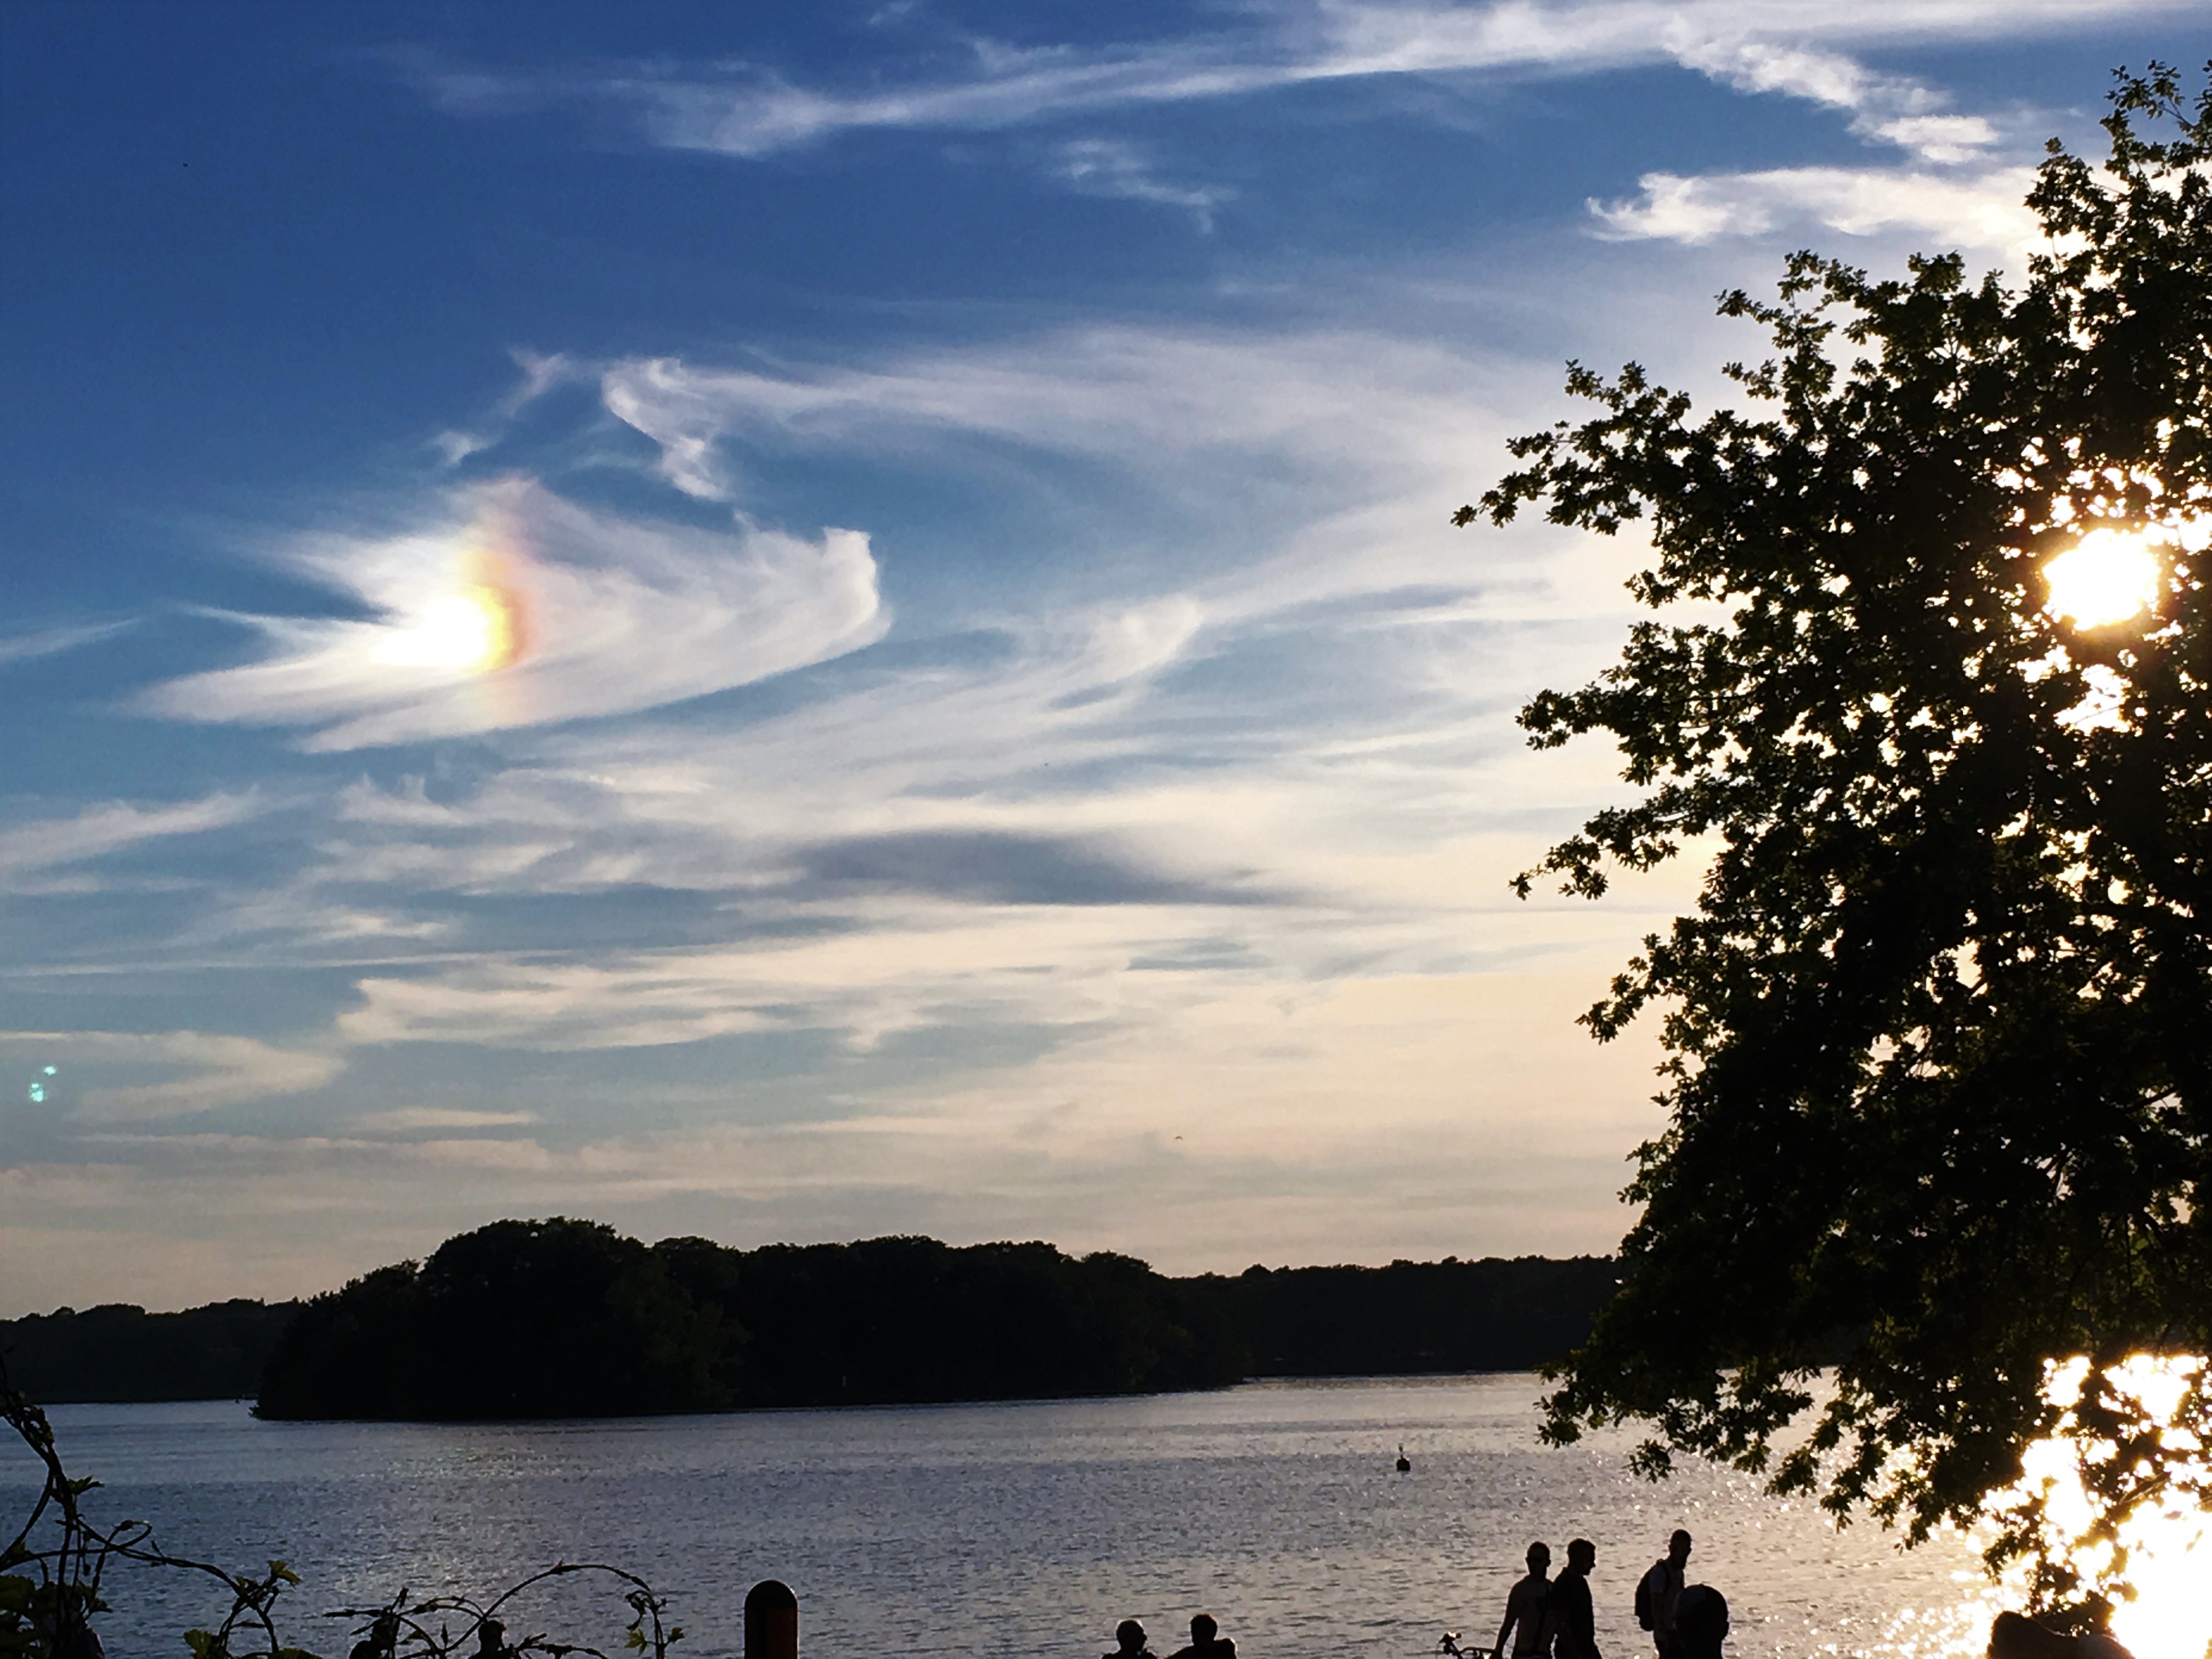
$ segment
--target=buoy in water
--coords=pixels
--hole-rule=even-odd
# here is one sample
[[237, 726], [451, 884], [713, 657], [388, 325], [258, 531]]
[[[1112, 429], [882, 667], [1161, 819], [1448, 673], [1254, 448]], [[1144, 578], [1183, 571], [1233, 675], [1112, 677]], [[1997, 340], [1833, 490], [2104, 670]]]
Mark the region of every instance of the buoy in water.
[[1399, 1447], [1395, 1466], [1397, 1472], [1402, 1474], [1409, 1472], [1412, 1467], [1410, 1461], [1406, 1455], [1401, 1443]]

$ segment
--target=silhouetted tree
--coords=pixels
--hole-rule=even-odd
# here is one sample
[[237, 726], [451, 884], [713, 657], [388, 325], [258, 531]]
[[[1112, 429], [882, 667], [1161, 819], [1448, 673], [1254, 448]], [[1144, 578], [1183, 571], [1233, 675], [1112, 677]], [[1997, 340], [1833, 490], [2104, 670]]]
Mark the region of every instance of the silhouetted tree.
[[263, 1370], [256, 1411], [268, 1418], [404, 1418], [419, 1414], [419, 1382], [427, 1366], [439, 1362], [421, 1342], [416, 1264], [411, 1261], [380, 1268], [305, 1303], [280, 1337]]
[[715, 1309], [700, 1307], [671, 1279], [664, 1261], [643, 1245], [601, 1224], [556, 1218], [544, 1221], [501, 1221], [449, 1240], [420, 1267], [409, 1262], [381, 1269], [305, 1305], [270, 1358], [257, 1409], [266, 1417], [483, 1419], [605, 1415], [704, 1409], [735, 1403], [730, 1373], [737, 1335]]
[[[1841, 1358], [1811, 1442], [1771, 1465], [1779, 1489], [1819, 1488], [1838, 1513], [1864, 1503], [1919, 1535], [2017, 1475], [2020, 1449], [2055, 1420], [2042, 1393], [2046, 1359], [2212, 1346], [2212, 641], [2204, 580], [2212, 483], [2212, 92], [2187, 104], [2173, 72], [2156, 65], [2114, 94], [2108, 171], [2052, 146], [2029, 200], [2051, 239], [2019, 289], [1967, 279], [1957, 256], [1916, 258], [1899, 282], [1801, 253], [1770, 306], [1733, 293], [1720, 307], [1771, 331], [1771, 359], [1728, 369], [1749, 403], [1703, 417], [1632, 365], [1610, 382], [1575, 367], [1569, 387], [1603, 412], [1516, 442], [1523, 465], [1459, 516], [1504, 523], [1539, 501], [1553, 522], [1609, 533], [1642, 520], [1653, 556], [1630, 588], [1653, 608], [1696, 601], [1723, 618], [1638, 624], [1619, 665], [1582, 690], [1539, 695], [1521, 716], [1539, 749], [1594, 731], [1618, 740], [1638, 799], [1599, 813], [1533, 872], [1595, 898], [1611, 866], [1644, 871], [1698, 842], [1716, 848], [1695, 912], [1652, 939], [1585, 1020], [1601, 1040], [1659, 1004], [1669, 1128], [1639, 1151], [1620, 1294], [1556, 1378], [1548, 1433], [1628, 1419], [1656, 1425], [1640, 1462], [1661, 1473], [1672, 1449], [1767, 1468], [1776, 1433], [1811, 1407], [1813, 1368]], [[2046, 610], [2045, 562], [2097, 528], [2153, 533], [2160, 578], [2148, 611], [2110, 627], [2075, 626]], [[2118, 1460], [2105, 1499], [2122, 1506], [2146, 1488]], [[2184, 1411], [2206, 1415], [2203, 1373]]]

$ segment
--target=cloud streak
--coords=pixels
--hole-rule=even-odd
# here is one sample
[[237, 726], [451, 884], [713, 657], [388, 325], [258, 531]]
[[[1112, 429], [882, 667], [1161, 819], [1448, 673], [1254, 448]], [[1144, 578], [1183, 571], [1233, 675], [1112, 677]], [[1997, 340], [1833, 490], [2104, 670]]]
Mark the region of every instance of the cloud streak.
[[1588, 203], [1602, 234], [1612, 240], [1668, 240], [1692, 245], [1811, 225], [1858, 237], [1894, 232], [1934, 236], [1947, 246], [1996, 251], [2016, 258], [2043, 239], [2042, 227], [2024, 200], [2035, 176], [2031, 167], [2005, 167], [1961, 179], [1907, 169], [1808, 167], [1686, 177], [1666, 173], [1646, 173], [1638, 180], [1640, 195], [1626, 201]]
[[1586, 72], [1673, 60], [1747, 90], [1784, 92], [1854, 112], [1862, 136], [1903, 145], [1933, 161], [1976, 152], [1991, 136], [1978, 118], [1941, 114], [1941, 95], [1904, 78], [1875, 75], [1834, 54], [1833, 47], [1968, 35], [1997, 25], [2014, 33], [2082, 21], [2185, 12], [2185, 0], [1873, 0], [1849, 7], [1812, 7], [1781, 0], [1587, 0], [1582, 3], [1507, 0], [1470, 5], [1319, 0], [1260, 9], [1255, 29], [1103, 51], [974, 43], [965, 74], [856, 90], [802, 87], [758, 67], [715, 76], [653, 70], [578, 77], [438, 72], [427, 77], [434, 96], [455, 113], [494, 114], [568, 97], [611, 101], [635, 109], [651, 141], [664, 146], [755, 158], [866, 129], [989, 131], [1131, 108], [1231, 98], [1304, 85], [1399, 76]]
[[1211, 233], [1218, 209], [1234, 198], [1234, 191], [1220, 187], [1174, 183], [1159, 176], [1150, 157], [1138, 147], [1118, 140], [1092, 138], [1073, 141], [1061, 146], [1056, 153], [1052, 173], [1078, 194], [1128, 200], [1182, 210], [1189, 214], [1195, 227], [1202, 233]]
[[[303, 748], [332, 751], [624, 714], [744, 684], [855, 649], [878, 638], [887, 625], [866, 536], [832, 529], [814, 541], [745, 526], [724, 532], [616, 516], [568, 501], [526, 480], [509, 479], [473, 493], [440, 529], [386, 540], [325, 539], [291, 550], [284, 562], [297, 573], [353, 598], [376, 613], [370, 620], [242, 617], [275, 647], [264, 660], [172, 680], [144, 695], [148, 711], [184, 720], [308, 727]], [[471, 653], [467, 606], [493, 602], [512, 613], [513, 659], [488, 665]]]
[[40, 870], [91, 860], [139, 844], [171, 837], [191, 836], [240, 824], [267, 809], [263, 798], [252, 792], [213, 794], [196, 800], [155, 806], [117, 802], [88, 807], [68, 817], [33, 820], [0, 830], [0, 881]]
[[119, 635], [135, 625], [126, 621], [52, 628], [29, 633], [0, 636], [0, 669], [15, 663], [34, 660], [58, 654]]

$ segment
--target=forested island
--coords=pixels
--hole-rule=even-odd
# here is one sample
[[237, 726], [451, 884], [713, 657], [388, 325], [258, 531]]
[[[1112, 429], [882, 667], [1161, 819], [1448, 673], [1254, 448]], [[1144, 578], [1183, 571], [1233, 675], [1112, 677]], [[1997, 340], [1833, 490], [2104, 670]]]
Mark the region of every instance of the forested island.
[[426, 1261], [387, 1266], [304, 1304], [228, 1303], [171, 1315], [110, 1307], [0, 1322], [0, 1345], [21, 1387], [47, 1401], [257, 1397], [264, 1418], [464, 1420], [1112, 1395], [1217, 1387], [1254, 1377], [1528, 1369], [1557, 1357], [1580, 1340], [1615, 1285], [1609, 1258], [1535, 1258], [1273, 1269], [1176, 1279], [1124, 1255], [1069, 1255], [1042, 1242], [954, 1247], [919, 1237], [744, 1250], [690, 1237], [647, 1245], [602, 1224], [558, 1218], [497, 1222], [449, 1240]]

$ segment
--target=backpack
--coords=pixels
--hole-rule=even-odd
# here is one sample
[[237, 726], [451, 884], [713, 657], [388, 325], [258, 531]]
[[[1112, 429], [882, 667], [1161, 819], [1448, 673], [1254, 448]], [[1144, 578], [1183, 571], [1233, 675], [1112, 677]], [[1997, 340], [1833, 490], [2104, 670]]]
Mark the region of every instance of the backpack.
[[1668, 1559], [1661, 1559], [1638, 1581], [1634, 1595], [1634, 1611], [1639, 1627], [1647, 1632], [1656, 1628], [1661, 1602], [1667, 1583]]

